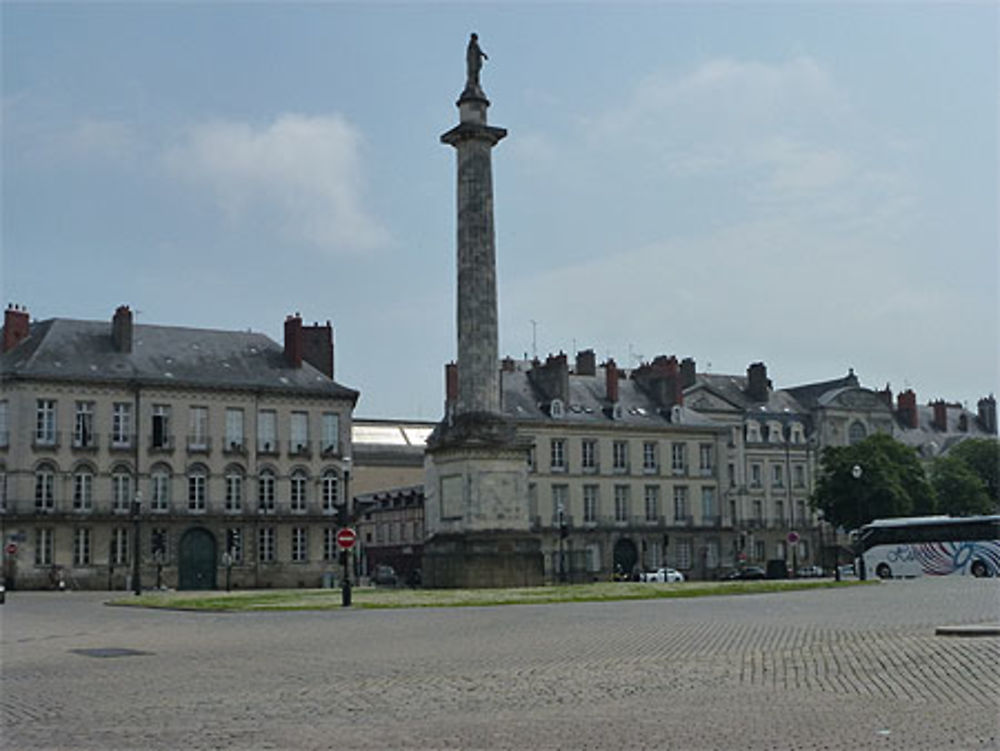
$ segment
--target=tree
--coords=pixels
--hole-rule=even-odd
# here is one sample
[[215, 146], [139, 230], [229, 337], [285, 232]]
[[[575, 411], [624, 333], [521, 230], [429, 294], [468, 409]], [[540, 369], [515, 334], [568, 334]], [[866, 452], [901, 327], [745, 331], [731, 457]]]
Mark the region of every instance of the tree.
[[[820, 469], [812, 502], [815, 507], [823, 511], [826, 520], [835, 525], [850, 529], [857, 528], [873, 519], [933, 513], [935, 507], [933, 490], [928, 481], [916, 451], [885, 434], [877, 433], [851, 446], [828, 447], [823, 451]], [[855, 467], [859, 468], [860, 474], [855, 478]]]
[[977, 475], [984, 485], [987, 495], [992, 501], [995, 506], [1000, 504], [1000, 442], [996, 439], [969, 439], [962, 442], [953, 448], [948, 455], [965, 463], [973, 473]]
[[979, 476], [961, 459], [955, 456], [945, 456], [935, 460], [931, 466], [931, 483], [937, 499], [937, 508], [939, 512], [954, 515], [985, 514], [991, 513], [995, 505], [988, 495], [985, 485]]

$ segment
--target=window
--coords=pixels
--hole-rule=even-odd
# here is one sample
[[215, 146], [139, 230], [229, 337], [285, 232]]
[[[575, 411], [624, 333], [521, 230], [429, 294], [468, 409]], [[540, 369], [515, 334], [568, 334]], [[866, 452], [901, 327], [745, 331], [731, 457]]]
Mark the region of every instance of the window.
[[599, 543], [588, 543], [585, 549], [587, 571], [590, 573], [596, 573], [601, 570], [600, 551], [600, 547]]
[[322, 483], [323, 512], [328, 514], [335, 513], [339, 500], [339, 484], [337, 474], [332, 470], [328, 470], [323, 474]]
[[555, 438], [550, 440], [550, 469], [553, 471], [566, 471], [565, 456], [565, 440], [560, 438]]
[[553, 399], [550, 405], [550, 410], [552, 418], [562, 418], [564, 415], [564, 405], [562, 401], [558, 399]]
[[687, 486], [678, 486], [673, 489], [674, 511], [674, 521], [683, 524], [688, 522], [690, 516], [688, 502]]
[[763, 525], [763, 503], [759, 500], [753, 500], [753, 518], [759, 525]]
[[423, 540], [423, 532], [420, 521], [412, 521], [412, 530], [413, 540], [418, 542]]
[[583, 485], [583, 500], [584, 514], [583, 521], [586, 523], [595, 523], [598, 521], [599, 509], [599, 497], [597, 485]]
[[719, 553], [720, 547], [719, 540], [714, 538], [706, 541], [705, 558], [705, 562], [706, 568], [711, 569], [717, 568], [719, 564]]
[[785, 518], [784, 504], [782, 500], [777, 500], [774, 502], [775, 514], [775, 521], [780, 524], [784, 524]]
[[35, 444], [53, 446], [56, 444], [56, 404], [55, 400], [41, 399], [36, 402], [36, 417]]
[[307, 486], [308, 482], [306, 474], [300, 470], [296, 470], [292, 475], [290, 480], [291, 488], [290, 501], [291, 511], [300, 513], [306, 511], [307, 499]]
[[73, 553], [73, 565], [78, 567], [81, 566], [89, 566], [91, 563], [91, 530], [88, 528], [78, 528], [74, 530]]
[[806, 512], [805, 501], [799, 500], [796, 504], [797, 522], [802, 525], [806, 525]]
[[794, 465], [793, 469], [794, 477], [794, 483], [795, 487], [805, 487], [805, 469], [803, 465]]
[[687, 446], [683, 443], [673, 443], [671, 446], [671, 463], [673, 475], [682, 475], [686, 474], [687, 462], [686, 452]]
[[113, 469], [111, 478], [112, 488], [112, 511], [120, 513], [125, 513], [129, 512], [133, 495], [132, 490], [132, 478], [131, 473], [127, 468], [120, 467]]
[[681, 540], [677, 546], [677, 558], [676, 565], [678, 569], [690, 569], [692, 556], [691, 543], [689, 540]]
[[123, 565], [129, 563], [129, 532], [127, 528], [120, 527], [112, 529], [111, 545], [110, 552], [110, 558], [113, 565]]
[[55, 471], [52, 466], [46, 464], [38, 468], [35, 473], [35, 509], [38, 511], [49, 511], [54, 510], [54, 491]]
[[751, 477], [750, 486], [756, 488], [760, 488], [762, 484], [762, 473], [761, 466], [758, 462], [751, 464]]
[[54, 537], [54, 530], [46, 528], [41, 528], [36, 530], [35, 541], [35, 565], [40, 566], [47, 566], [52, 565], [53, 561]]
[[276, 538], [274, 527], [260, 527], [258, 534], [258, 550], [260, 562], [267, 563], [274, 562], [276, 558]]
[[225, 411], [225, 440], [224, 449], [231, 452], [241, 453], [244, 449], [244, 411], [239, 408], [227, 408]]
[[849, 427], [848, 432], [848, 438], [849, 444], [853, 445], [865, 439], [867, 435], [867, 431], [863, 423], [859, 421], [853, 421]]
[[746, 427], [746, 442], [751, 443], [756, 443], [761, 441], [760, 424], [753, 420], [747, 422]]
[[768, 440], [772, 443], [782, 443], [784, 440], [784, 429], [782, 425], [775, 421], [767, 422]]
[[323, 531], [323, 561], [336, 561], [338, 552], [338, 547], [336, 541], [336, 529], [331, 527], [326, 527]]
[[764, 561], [766, 554], [765, 542], [761, 540], [754, 541], [753, 554], [753, 560], [758, 561]]
[[168, 469], [161, 466], [153, 469], [150, 480], [151, 485], [150, 502], [150, 507], [151, 511], [163, 512], [169, 510], [170, 506], [170, 473]]
[[628, 468], [628, 444], [624, 441], [613, 441], [613, 471], [620, 473], [627, 472]]
[[647, 485], [644, 490], [645, 510], [645, 517], [647, 521], [654, 522], [658, 520], [659, 514], [659, 486], [651, 485]]
[[207, 474], [205, 469], [197, 465], [188, 472], [188, 509], [191, 511], [205, 511], [207, 504]]
[[339, 453], [339, 441], [340, 419], [339, 413], [325, 412], [322, 416], [322, 434], [321, 438], [322, 444], [322, 453], [327, 455]]
[[714, 468], [714, 445], [705, 443], [699, 445], [699, 467], [702, 475], [710, 475]]
[[784, 483], [784, 470], [781, 464], [774, 464], [772, 467], [772, 487], [783, 487]]
[[170, 412], [171, 410], [169, 405], [155, 404], [153, 407], [152, 424], [151, 447], [155, 449], [163, 449], [171, 447], [170, 424]]
[[275, 410], [262, 410], [258, 413], [257, 436], [257, 450], [261, 453], [276, 453], [278, 448], [277, 437], [277, 418]]
[[123, 448], [132, 446], [132, 404], [125, 402], [118, 402], [113, 404], [112, 413], [112, 430], [111, 441], [112, 447]]
[[260, 474], [258, 480], [258, 508], [260, 511], [271, 512], [275, 510], [275, 475], [271, 470], [265, 469]]
[[554, 522], [558, 524], [563, 523], [569, 524], [568, 513], [569, 515], [568, 500], [568, 486], [564, 485], [553, 485], [551, 489], [552, 495], [552, 505]]
[[629, 518], [629, 486], [621, 485], [616, 485], [614, 491], [615, 522], [627, 522]]
[[226, 495], [225, 500], [225, 510], [231, 512], [238, 512], [242, 510], [243, 502], [244, 477], [242, 471], [235, 467], [227, 470], [225, 478]]
[[158, 563], [162, 563], [166, 562], [167, 544], [167, 530], [164, 528], [152, 528], [150, 536], [150, 556]]
[[94, 474], [88, 469], [81, 469], [74, 473], [73, 482], [73, 509], [76, 511], [88, 511], [92, 510], [93, 504], [93, 484]]
[[536, 468], [536, 449], [534, 445], [529, 448], [528, 455], [528, 472], [534, 472]]
[[728, 483], [730, 488], [736, 487], [736, 473], [735, 464], [729, 463], [727, 468], [728, 476]]
[[7, 400], [0, 400], [0, 446], [4, 447], [9, 445], [9, 422], [8, 409], [9, 409]]
[[90, 401], [78, 401], [76, 404], [76, 410], [74, 420], [73, 446], [79, 448], [90, 448], [96, 445], [94, 430], [94, 402]]
[[304, 412], [292, 412], [290, 424], [290, 451], [294, 454], [304, 454], [308, 453], [308, 413]]
[[705, 487], [702, 490], [702, 515], [703, 519], [706, 524], [716, 524], [718, 521], [718, 512], [715, 500], [715, 488]]
[[657, 445], [656, 442], [644, 442], [643, 447], [643, 471], [649, 473], [655, 473], [658, 469]]
[[589, 439], [584, 439], [581, 444], [581, 466], [583, 470], [592, 472], [597, 469], [597, 445], [595, 440]]
[[190, 450], [206, 450], [208, 447], [208, 408], [195, 406], [190, 408], [189, 415], [189, 436], [188, 445]]
[[307, 561], [307, 529], [304, 527], [294, 527], [292, 530], [292, 561], [300, 563]]

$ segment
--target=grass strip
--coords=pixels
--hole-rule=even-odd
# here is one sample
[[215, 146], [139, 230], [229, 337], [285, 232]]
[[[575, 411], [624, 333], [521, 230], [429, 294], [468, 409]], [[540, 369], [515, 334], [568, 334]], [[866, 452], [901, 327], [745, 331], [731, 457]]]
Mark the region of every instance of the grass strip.
[[[352, 591], [352, 607], [359, 609], [380, 609], [434, 607], [482, 607], [521, 604], [541, 604], [742, 595], [847, 587], [875, 583], [853, 581], [810, 580], [806, 581], [769, 581], [672, 583], [600, 582], [587, 584], [497, 589], [394, 589], [355, 587]], [[211, 592], [152, 592], [137, 596], [124, 596], [111, 600], [108, 605], [220, 612], [251, 612], [340, 609], [342, 596], [339, 589], [288, 589], [284, 590], [243, 590], [229, 593]]]

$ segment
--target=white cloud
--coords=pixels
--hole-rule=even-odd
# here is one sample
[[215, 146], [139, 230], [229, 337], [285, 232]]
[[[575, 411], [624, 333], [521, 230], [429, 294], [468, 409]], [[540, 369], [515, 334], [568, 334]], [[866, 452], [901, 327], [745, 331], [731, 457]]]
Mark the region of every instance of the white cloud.
[[282, 237], [305, 242], [331, 252], [367, 251], [386, 244], [389, 232], [365, 209], [362, 201], [364, 178], [362, 160], [363, 138], [356, 128], [343, 117], [285, 114], [263, 128], [236, 121], [214, 121], [192, 127], [181, 144], [167, 152], [165, 159], [170, 171], [209, 189], [231, 222], [265, 230], [274, 226]]

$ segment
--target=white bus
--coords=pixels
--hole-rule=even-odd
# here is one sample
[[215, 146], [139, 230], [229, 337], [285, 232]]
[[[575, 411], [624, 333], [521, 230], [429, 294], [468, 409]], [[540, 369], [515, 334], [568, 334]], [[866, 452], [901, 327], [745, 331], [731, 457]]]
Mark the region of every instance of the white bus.
[[862, 527], [857, 536], [866, 571], [883, 579], [956, 574], [984, 577], [1000, 575], [1000, 515], [960, 517], [939, 516], [880, 519]]

